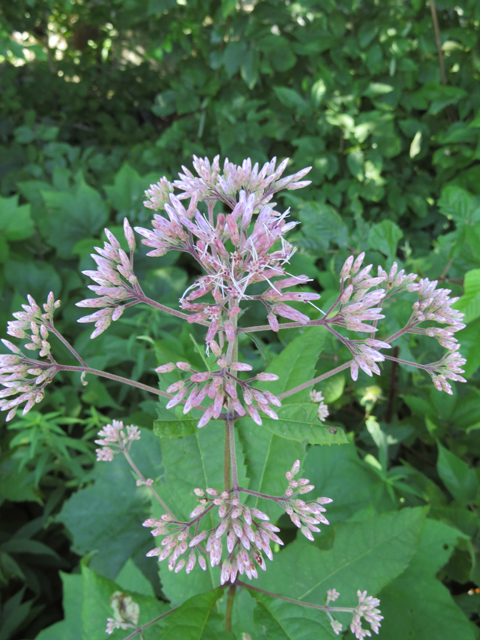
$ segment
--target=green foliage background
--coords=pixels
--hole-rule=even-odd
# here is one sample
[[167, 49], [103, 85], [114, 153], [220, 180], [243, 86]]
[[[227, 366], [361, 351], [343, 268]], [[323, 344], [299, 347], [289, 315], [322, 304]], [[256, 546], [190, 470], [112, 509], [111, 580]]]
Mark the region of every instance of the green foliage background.
[[[456, 306], [466, 313], [467, 328], [459, 335], [470, 381], [450, 397], [440, 393], [416, 370], [385, 365], [382, 378], [368, 379], [363, 373], [355, 385], [342, 373], [320, 387], [330, 407], [330, 425], [345, 444], [323, 446], [324, 431], [305, 435], [308, 423], [292, 422], [309, 400], [293, 396], [279, 425], [265, 420], [265, 430], [242, 421], [238, 429], [240, 470], [252, 489], [284, 492], [284, 472], [299, 457], [318, 494], [331, 496], [330, 524], [313, 544], [298, 540], [286, 520], [280, 519], [283, 539], [290, 541], [258, 583], [259, 587], [322, 604], [327, 589], [337, 588], [345, 605], [354, 604], [357, 588], [381, 597], [384, 620], [380, 634], [384, 640], [479, 638], [480, 536], [479, 524], [480, 388], [480, 4], [475, 0], [439, 0], [436, 5], [446, 77], [443, 82], [430, 5], [422, 0], [257, 0], [114, 0], [107, 2], [56, 0], [15, 0], [0, 7], [0, 324], [2, 329], [30, 292], [40, 303], [51, 289], [63, 300], [58, 326], [91, 365], [156, 385], [155, 367], [174, 358], [196, 362], [200, 357], [190, 334], [193, 328], [146, 310], [133, 311], [92, 343], [73, 303], [85, 297], [86, 281], [80, 272], [93, 266], [90, 256], [106, 225], [115, 233], [125, 215], [133, 223], [146, 223], [151, 215], [142, 206], [143, 190], [164, 175], [171, 179], [194, 154], [261, 161], [289, 156], [295, 170], [312, 164], [312, 185], [281, 200], [301, 223], [293, 238], [298, 249], [291, 272], [309, 274], [325, 305], [336, 295], [336, 273], [351, 251], [367, 250], [367, 261], [389, 265], [396, 259], [405, 269], [442, 282], [461, 297]], [[225, 603], [215, 575], [172, 576], [144, 557], [151, 538], [139, 525], [151, 508], [147, 492], [135, 486], [128, 468], [120, 462], [94, 464], [94, 435], [110, 418], [140, 424], [144, 436], [132, 451], [147, 476], [156, 478], [165, 499], [188, 511], [193, 487], [219, 482], [222, 453], [215, 423], [199, 433], [185, 420], [167, 421], [163, 407], [142, 392], [91, 379], [86, 387], [64, 374], [38, 409], [2, 428], [0, 443], [0, 583], [1, 591], [0, 640], [103, 639], [113, 591], [129, 592], [140, 605], [142, 624], [181, 603], [181, 609], [147, 631], [144, 637], [189, 640], [231, 639], [308, 640], [334, 637], [325, 616], [244, 590], [237, 596], [233, 634], [225, 634], [222, 619]], [[277, 337], [262, 333], [254, 343], [243, 335], [243, 358], [257, 369], [290, 367], [289, 376], [323, 373], [347, 356], [328, 338], [305, 334], [281, 332]], [[140, 250], [136, 264], [147, 294], [173, 305], [196, 274], [193, 265], [173, 254], [152, 261]], [[399, 357], [430, 363], [441, 353], [414, 336], [399, 343]], [[411, 299], [388, 309], [387, 330], [394, 332], [408, 318]], [[252, 306], [244, 321], [263, 324], [263, 314]], [[58, 345], [59, 360], [70, 363], [70, 354]], [[199, 455], [211, 466], [196, 468]], [[292, 359], [302, 348], [307, 359]]]

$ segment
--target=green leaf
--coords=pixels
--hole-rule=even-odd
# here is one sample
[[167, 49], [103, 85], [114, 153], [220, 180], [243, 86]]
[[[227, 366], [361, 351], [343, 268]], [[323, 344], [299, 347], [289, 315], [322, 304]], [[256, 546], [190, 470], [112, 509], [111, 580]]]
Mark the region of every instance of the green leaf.
[[283, 105], [289, 109], [293, 109], [299, 111], [305, 110], [308, 106], [308, 102], [295, 90], [287, 87], [275, 86], [273, 89], [279, 100]]
[[105, 185], [104, 187], [109, 204], [123, 217], [128, 217], [131, 222], [137, 219], [140, 212], [144, 210], [143, 206], [144, 192], [150, 185], [159, 179], [153, 174], [141, 177], [137, 171], [131, 167], [128, 163], [124, 163], [119, 171], [116, 173], [113, 186]]
[[[193, 435], [198, 432], [197, 424], [203, 412], [194, 409], [187, 415], [183, 415], [181, 406], [175, 413], [170, 410], [163, 410], [160, 418], [154, 421], [154, 434], [161, 437], [174, 438], [183, 437]], [[211, 421], [210, 425], [221, 424], [217, 421]]]
[[247, 43], [243, 40], [229, 42], [227, 45], [224, 52], [224, 65], [226, 73], [230, 78], [238, 72], [241, 66], [244, 61], [247, 50]]
[[[124, 593], [132, 598], [140, 609], [138, 622], [140, 626], [170, 610], [170, 605], [155, 598], [146, 596], [136, 593], [131, 589], [124, 591], [114, 582], [97, 574], [86, 566], [82, 564], [83, 590], [82, 618], [83, 640], [104, 640], [107, 617], [113, 617], [113, 611], [110, 601], [112, 595], [116, 592]], [[156, 640], [159, 636], [159, 626], [164, 624], [163, 619], [160, 623], [144, 630], [143, 634], [144, 640]], [[111, 635], [114, 640], [122, 640], [129, 631], [120, 630]]]
[[[131, 468], [123, 456], [119, 455], [111, 462], [97, 462], [94, 471], [95, 484], [80, 490], [65, 502], [58, 518], [71, 532], [75, 551], [80, 555], [96, 551], [92, 558], [91, 567], [107, 576], [114, 577], [129, 558], [138, 553], [143, 556], [151, 546], [151, 537], [148, 531], [140, 525], [149, 516], [150, 492], [144, 487], [137, 488]], [[132, 459], [145, 476], [155, 479], [160, 473], [161, 452], [159, 439], [146, 429], [143, 429], [140, 441], [134, 443], [130, 453]]]
[[[307, 454], [303, 467], [302, 475], [310, 479], [315, 488], [311, 495], [315, 497], [328, 496], [334, 500], [327, 508], [327, 519], [331, 522], [343, 522], [363, 512], [379, 512], [392, 507], [391, 501], [387, 495], [385, 486], [376, 473], [359, 458], [354, 444], [350, 444], [340, 447], [310, 447]], [[344, 482], [347, 477], [349, 482]]]
[[472, 226], [480, 221], [480, 199], [472, 195], [467, 191], [459, 187], [449, 184], [442, 189], [441, 196], [437, 203], [441, 213], [453, 220], [458, 224]]
[[61, 621], [42, 630], [36, 638], [36, 640], [77, 640], [81, 637], [82, 621], [83, 585], [82, 576], [79, 574], [69, 574], [60, 572], [63, 588], [63, 602], [64, 620]]
[[24, 240], [32, 236], [34, 232], [34, 225], [29, 213], [31, 208], [29, 204], [18, 206], [18, 195], [8, 198], [0, 197], [0, 235], [4, 235], [7, 240], [14, 241]]
[[28, 554], [52, 556], [57, 559], [59, 559], [58, 554], [50, 547], [37, 540], [27, 539], [13, 539], [13, 538], [0, 544], [0, 551], [3, 552], [13, 554]]
[[368, 240], [370, 248], [378, 250], [387, 256], [390, 260], [394, 260], [396, 255], [397, 247], [399, 241], [404, 235], [401, 229], [393, 222], [389, 220], [384, 220], [380, 223], [373, 225], [370, 230]]
[[464, 284], [465, 293], [455, 305], [455, 308], [465, 314], [464, 322], [469, 323], [480, 317], [480, 269], [475, 269], [465, 273]]
[[323, 396], [326, 404], [330, 404], [342, 397], [344, 390], [346, 382], [346, 376], [343, 374], [338, 374], [326, 380], [323, 386], [322, 391]]
[[269, 640], [308, 640], [312, 639], [319, 640], [326, 640], [336, 637], [326, 615], [323, 611], [317, 611], [267, 596], [250, 590], [250, 595], [258, 601], [254, 611], [254, 619], [259, 639], [263, 636]]
[[339, 524], [335, 527], [335, 540], [333, 548], [329, 550], [320, 550], [312, 544], [297, 539], [278, 554], [266, 573], [259, 576], [258, 586], [275, 593], [318, 604], [323, 604], [327, 589], [336, 588], [340, 593], [344, 602], [350, 606], [356, 601], [356, 593], [358, 589], [366, 590], [372, 595], [377, 593], [406, 569], [417, 548], [420, 535], [425, 521], [426, 511], [422, 508], [406, 509], [399, 512], [390, 512], [370, 519], [364, 522]]
[[[268, 383], [267, 389], [276, 395], [278, 395], [307, 381], [314, 378], [318, 358], [323, 349], [327, 331], [322, 327], [312, 327], [307, 329], [290, 343], [283, 350], [272, 362], [267, 369], [268, 373], [273, 373], [279, 376], [279, 381]], [[284, 404], [308, 402], [310, 390], [309, 388], [287, 397], [281, 402]]]
[[360, 149], [353, 149], [347, 156], [347, 165], [352, 175], [358, 180], [362, 182], [365, 178], [364, 169], [364, 162], [365, 160], [363, 151]]
[[154, 591], [151, 583], [133, 561], [129, 558], [115, 579], [116, 584], [123, 589], [147, 596], [155, 597]]
[[108, 208], [98, 192], [89, 186], [82, 180], [75, 192], [71, 193], [48, 191], [42, 191], [42, 195], [48, 211], [48, 216], [39, 221], [40, 228], [48, 244], [56, 249], [59, 256], [65, 258], [69, 258], [71, 251], [76, 243], [83, 238], [90, 238], [99, 233], [108, 219]]
[[203, 634], [209, 618], [212, 615], [214, 607], [217, 601], [224, 593], [223, 589], [217, 589], [208, 593], [195, 596], [186, 601], [178, 610], [166, 618], [166, 623], [162, 630], [162, 636], [171, 640], [201, 640]]
[[448, 560], [459, 538], [467, 538], [461, 532], [443, 523], [432, 520], [427, 520], [420, 540], [420, 544], [406, 571], [387, 586], [379, 595], [383, 619], [380, 633], [383, 640], [423, 640], [428, 637], [437, 640], [451, 640], [451, 638], [462, 638], [462, 640], [473, 640], [477, 637], [470, 622], [453, 600], [447, 588], [435, 578], [436, 574]]
[[[236, 422], [240, 440], [242, 444], [245, 458], [246, 472], [249, 479], [249, 489], [259, 492], [279, 496], [284, 494], [286, 487], [285, 474], [297, 459], [303, 461], [305, 454], [305, 445], [281, 438], [258, 426], [249, 419], [243, 419]], [[282, 514], [283, 510], [275, 504], [261, 502], [259, 507], [265, 509], [273, 522]], [[252, 506], [259, 506], [259, 499], [250, 495], [246, 503]]]
[[475, 499], [479, 487], [479, 483], [475, 471], [468, 466], [465, 462], [439, 444], [438, 443], [439, 454], [437, 462], [437, 469], [440, 476], [446, 487], [456, 500], [462, 504], [467, 504]]
[[279, 420], [275, 420], [262, 416], [263, 427], [276, 435], [289, 440], [293, 440], [299, 442], [307, 441], [311, 444], [325, 445], [338, 444], [344, 444], [348, 442], [344, 432], [341, 428], [336, 429], [327, 427], [320, 422], [317, 416], [318, 405], [311, 403], [289, 403], [277, 410]]

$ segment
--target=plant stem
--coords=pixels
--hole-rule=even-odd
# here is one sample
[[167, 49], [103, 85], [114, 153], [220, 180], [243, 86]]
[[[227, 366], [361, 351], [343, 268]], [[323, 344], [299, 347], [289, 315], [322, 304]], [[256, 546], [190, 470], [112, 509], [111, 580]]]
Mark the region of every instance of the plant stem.
[[73, 347], [58, 331], [52, 324], [48, 324], [48, 330], [56, 336], [80, 363], [80, 364], [85, 367], [89, 366], [86, 363], [76, 351]]
[[230, 492], [232, 487], [231, 486], [231, 455], [230, 448], [229, 427], [228, 420], [225, 420], [225, 433], [224, 456], [224, 490]]
[[236, 580], [235, 584], [246, 589], [258, 592], [279, 599], [295, 604], [305, 607], [324, 611], [343, 612], [348, 612], [350, 613], [354, 611], [354, 608], [340, 607], [332, 607], [325, 605], [318, 605], [297, 600], [293, 599], [273, 593], [243, 582]]
[[73, 366], [56, 364], [55, 367], [58, 371], [69, 371], [73, 372], [88, 373], [109, 379], [118, 382], [129, 385], [160, 396], [171, 399], [172, 395], [150, 386], [127, 378], [85, 366]]
[[232, 487], [235, 495], [238, 494], [238, 475], [236, 457], [235, 444], [235, 440], [234, 421], [233, 414], [229, 413], [226, 422], [226, 428], [228, 436], [229, 442], [230, 462], [232, 481]]
[[[389, 360], [393, 362], [399, 363], [418, 368], [428, 371], [431, 369], [431, 365], [424, 365], [417, 363], [397, 358], [393, 356], [389, 356], [385, 354], [383, 354], [386, 360]], [[431, 363], [434, 364], [436, 363]]]
[[284, 500], [284, 497], [277, 496], [273, 496], [254, 491], [246, 489], [239, 487], [239, 492], [245, 493], [258, 497], [278, 502]]
[[132, 633], [123, 640], [131, 640], [140, 633], [141, 634], [143, 630], [151, 626], [174, 612], [179, 609], [179, 605], [163, 614], [139, 627]]
[[140, 471], [135, 464], [127, 451], [124, 446], [123, 453], [129, 464], [133, 470], [138, 477], [148, 488], [152, 494], [165, 510], [169, 513], [172, 518], [176, 518], [172, 512], [158, 494], [153, 488], [153, 487], [146, 484], [146, 479]]
[[231, 633], [232, 629], [232, 615], [235, 595], [236, 589], [236, 584], [231, 584], [228, 590], [227, 602], [225, 618], [225, 627], [227, 633]]
[[342, 365], [311, 380], [302, 384], [283, 393], [278, 395], [278, 399], [282, 399], [303, 390], [316, 384], [350, 367], [351, 360]]

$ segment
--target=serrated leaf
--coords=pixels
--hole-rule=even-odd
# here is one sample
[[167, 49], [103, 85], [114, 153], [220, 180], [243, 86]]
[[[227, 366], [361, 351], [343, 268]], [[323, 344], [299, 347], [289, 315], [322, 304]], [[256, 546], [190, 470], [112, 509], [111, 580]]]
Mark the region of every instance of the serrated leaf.
[[471, 226], [480, 221], [480, 199], [460, 187], [449, 184], [442, 189], [441, 196], [437, 203], [441, 213], [452, 219], [458, 224]]
[[[298, 459], [302, 462], [305, 456], [305, 445], [281, 438], [253, 423], [251, 419], [243, 419], [236, 422], [240, 440], [242, 444], [245, 458], [246, 472], [249, 479], [249, 489], [259, 492], [278, 496], [283, 495], [287, 486], [285, 476], [286, 471], [290, 469], [293, 463]], [[251, 506], [258, 506], [262, 509], [266, 509], [272, 521], [276, 520], [284, 510], [274, 503], [261, 501], [256, 497], [250, 496], [246, 502]]]
[[311, 444], [323, 445], [342, 444], [349, 443], [342, 428], [329, 428], [320, 422], [317, 415], [318, 405], [311, 403], [290, 403], [277, 410], [279, 420], [275, 420], [263, 416], [262, 420], [264, 428], [278, 436], [289, 440], [293, 440], [299, 442], [307, 441]]
[[455, 303], [455, 308], [465, 314], [464, 322], [469, 323], [480, 317], [480, 269], [475, 269], [465, 273], [464, 284], [465, 294]]
[[25, 240], [34, 234], [34, 224], [30, 216], [30, 210], [31, 208], [29, 204], [18, 206], [18, 195], [8, 198], [0, 197], [0, 235], [3, 235], [7, 240], [14, 241]]
[[[272, 362], [266, 370], [270, 373], [274, 373], [279, 376], [279, 381], [268, 383], [267, 389], [276, 395], [296, 387], [314, 377], [318, 358], [323, 349], [327, 331], [322, 327], [311, 327], [292, 341], [287, 346]], [[286, 398], [281, 402], [287, 404], [308, 401], [310, 389], [306, 389]]]

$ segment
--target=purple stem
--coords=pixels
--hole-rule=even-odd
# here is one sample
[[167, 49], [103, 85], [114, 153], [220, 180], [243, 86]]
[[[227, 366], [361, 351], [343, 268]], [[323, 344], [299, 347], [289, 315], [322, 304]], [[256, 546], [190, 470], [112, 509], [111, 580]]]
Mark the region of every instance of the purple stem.
[[309, 608], [320, 610], [327, 612], [346, 612], [353, 613], [355, 610], [355, 608], [338, 607], [332, 607], [325, 605], [318, 605], [297, 600], [293, 599], [273, 593], [243, 582], [236, 580], [235, 584], [241, 587], [261, 593], [279, 599], [295, 604]]
[[342, 365], [311, 380], [289, 390], [283, 393], [278, 395], [278, 399], [282, 399], [303, 390], [316, 384], [350, 367], [351, 361], [348, 361]]

